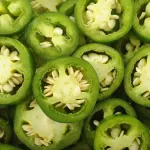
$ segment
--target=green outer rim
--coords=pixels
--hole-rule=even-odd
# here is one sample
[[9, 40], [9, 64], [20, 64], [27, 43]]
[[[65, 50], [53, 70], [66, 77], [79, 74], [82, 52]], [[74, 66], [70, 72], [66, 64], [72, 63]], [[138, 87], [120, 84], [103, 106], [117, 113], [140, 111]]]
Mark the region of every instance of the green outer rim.
[[24, 81], [20, 88], [17, 90], [16, 94], [12, 95], [0, 94], [0, 104], [14, 104], [18, 103], [24, 99], [31, 91], [31, 84], [34, 73], [33, 59], [30, 53], [29, 53], [27, 48], [22, 44], [18, 41], [17, 40], [6, 37], [0, 37], [0, 45], [5, 45], [14, 46], [18, 51], [20, 55], [21, 61], [21, 68], [19, 68], [19, 72], [20, 70], [24, 77]]
[[[25, 38], [29, 46], [30, 45], [33, 49], [33, 50], [41, 59], [46, 60], [46, 61], [55, 59], [61, 57], [69, 56], [77, 47], [79, 43], [79, 34], [77, 29], [74, 23], [66, 16], [60, 13], [56, 12], [47, 12], [49, 13], [44, 13], [34, 19], [29, 25], [26, 29], [25, 36]], [[57, 48], [46, 48], [44, 49], [39, 46], [39, 41], [36, 37], [35, 31], [37, 31], [37, 24], [38, 24], [42, 22], [46, 21], [50, 24], [55, 24], [55, 25], [59, 24], [64, 26], [65, 28], [66, 26], [66, 34], [72, 39], [68, 42], [67, 47], [63, 48], [64, 49], [60, 51], [62, 52], [59, 52], [55, 49]]]
[[113, 48], [109, 46], [101, 44], [95, 43], [91, 43], [93, 44], [87, 44], [80, 47], [74, 52], [72, 56], [76, 57], [81, 58], [84, 53], [92, 51], [105, 53], [111, 57], [112, 57], [115, 62], [116, 62], [117, 66], [116, 65], [117, 71], [117, 76], [116, 80], [111, 86], [109, 90], [101, 93], [99, 93], [98, 101], [103, 100], [109, 97], [114, 91], [118, 88], [122, 81], [124, 76], [124, 63], [122, 58], [119, 52]]
[[149, 150], [150, 148], [150, 143], [149, 145], [150, 137], [150, 133], [147, 127], [138, 120], [136, 118], [126, 115], [114, 115], [112, 116], [105, 118], [107, 119], [102, 120], [102, 121], [96, 130], [95, 134], [94, 143], [94, 150], [98, 150], [105, 145], [105, 143], [107, 142], [103, 141], [103, 132], [117, 124], [126, 123], [128, 123], [134, 130], [135, 132], [135, 130], [141, 134], [142, 144], [140, 148], [140, 150]]
[[69, 146], [70, 145], [74, 144], [79, 138], [80, 136], [83, 125], [83, 121], [73, 123], [72, 128], [73, 130], [68, 134], [57, 144], [53, 146], [43, 147], [36, 146], [34, 143], [34, 139], [30, 137], [27, 137], [25, 133], [22, 129], [22, 124], [24, 120], [24, 111], [26, 111], [26, 107], [27, 107], [29, 103], [32, 98], [33, 97], [30, 97], [23, 102], [18, 105], [17, 104], [14, 120], [14, 130], [16, 134], [19, 139], [23, 143], [29, 148], [33, 150], [55, 150], [62, 149]]
[[142, 98], [139, 94], [134, 92], [133, 90], [131, 79], [131, 75], [134, 68], [134, 66], [138, 60], [139, 60], [143, 57], [149, 55], [150, 57], [150, 47], [146, 46], [144, 46], [144, 47], [140, 49], [140, 51], [136, 53], [128, 63], [125, 69], [124, 85], [124, 88], [126, 93], [134, 102], [143, 106], [150, 107], [150, 100], [149, 100], [146, 98]]
[[[46, 113], [45, 114], [54, 120], [60, 122], [74, 122], [82, 120], [86, 117], [87, 117], [94, 107], [97, 99], [98, 97], [98, 88], [99, 90], [98, 78], [95, 71], [91, 65], [87, 62], [81, 59], [73, 57], [67, 57], [65, 58], [61, 58], [47, 63], [42, 67], [38, 69], [33, 80], [33, 94], [42, 110]], [[76, 113], [65, 114], [57, 111], [50, 105], [47, 105], [46, 101], [42, 93], [41, 86], [41, 82], [45, 74], [46, 73], [52, 68], [59, 68], [60, 66], [63, 67], [69, 64], [69, 65], [72, 64], [72, 65], [82, 67], [84, 70], [85, 75], [89, 80], [92, 85], [90, 88], [90, 93], [88, 92], [89, 95], [87, 101], [84, 106], [85, 107], [81, 107], [81, 109]]]
[[14, 146], [6, 144], [0, 144], [0, 149], [3, 150], [23, 150], [19, 148], [18, 147], [14, 147]]
[[[118, 98], [111, 98], [109, 99], [104, 100], [106, 101], [102, 101], [97, 104], [96, 105], [94, 109], [90, 115], [86, 118], [83, 129], [83, 134], [84, 138], [91, 147], [93, 147], [94, 139], [94, 137], [95, 131], [91, 130], [91, 128], [89, 124], [90, 121], [93, 115], [100, 110], [104, 110], [104, 114], [106, 110], [106, 113], [109, 113], [109, 110], [114, 110], [115, 108], [115, 107], [119, 106], [123, 107], [126, 111], [127, 115], [129, 115], [133, 117], [137, 117], [136, 114], [135, 110], [134, 109], [129, 103], [122, 99]], [[112, 113], [111, 115], [113, 115]]]
[[122, 37], [131, 29], [134, 15], [134, 9], [133, 0], [129, 0], [123, 1], [125, 0], [120, 0], [120, 3], [122, 7], [123, 12], [123, 17], [121, 21], [121, 24], [122, 28], [117, 31], [112, 33], [108, 35], [101, 35], [98, 31], [90, 29], [90, 27], [88, 28], [85, 24], [82, 18], [83, 18], [83, 13], [85, 16], [85, 5], [86, 7], [88, 3], [92, 1], [90, 0], [79, 0], [76, 5], [75, 10], [75, 17], [77, 25], [83, 33], [94, 41], [99, 42], [106, 43], [117, 40]]
[[[23, 10], [21, 7], [22, 11], [23, 12], [21, 12], [19, 17], [18, 17], [17, 21], [15, 21], [9, 29], [4, 27], [5, 28], [0, 28], [0, 35], [10, 35], [15, 34], [20, 32], [25, 28], [32, 18], [33, 17], [33, 13], [32, 8], [30, 2], [30, 0], [25, 0], [21, 1], [22, 3]], [[6, 1], [7, 0], [2, 0], [4, 4], [6, 5], [8, 5], [4, 3], [8, 3], [4, 1]]]
[[150, 43], [150, 29], [148, 29], [143, 26], [139, 24], [139, 20], [137, 16], [138, 11], [139, 12], [141, 5], [146, 4], [150, 1], [148, 0], [135, 0], [134, 4], [135, 6], [135, 13], [133, 23], [133, 30], [138, 37], [145, 42], [146, 42]]

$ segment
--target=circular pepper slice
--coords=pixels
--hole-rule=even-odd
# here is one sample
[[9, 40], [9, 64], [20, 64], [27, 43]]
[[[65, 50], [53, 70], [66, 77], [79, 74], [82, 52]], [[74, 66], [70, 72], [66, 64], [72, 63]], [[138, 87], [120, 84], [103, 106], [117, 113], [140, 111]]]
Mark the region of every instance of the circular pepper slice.
[[27, 0], [1, 0], [0, 3], [0, 35], [8, 35], [17, 33], [22, 31], [29, 22], [32, 19], [33, 15], [32, 9], [29, 1]]
[[23, 150], [17, 147], [15, 147], [11, 145], [4, 144], [0, 144], [0, 149], [3, 150]]
[[93, 147], [94, 142], [94, 138], [96, 129], [101, 123], [101, 121], [107, 117], [112, 116], [110, 115], [115, 115], [122, 114], [126, 115], [126, 114], [131, 116], [136, 117], [136, 114], [132, 106], [125, 101], [121, 99], [116, 98], [112, 98], [101, 102], [98, 104], [96, 106], [92, 112], [87, 118], [85, 121], [84, 127], [83, 130], [83, 134], [84, 138], [91, 147]]
[[98, 100], [103, 100], [107, 98], [118, 88], [121, 83], [123, 79], [124, 73], [124, 63], [122, 58], [120, 54], [114, 49], [108, 46], [100, 44], [92, 43], [93, 44], [89, 44], [79, 47], [73, 54], [73, 56], [81, 58], [87, 61], [92, 65], [96, 72], [98, 76], [99, 80], [100, 87], [99, 90], [99, 95]]
[[114, 41], [122, 37], [129, 31], [132, 26], [132, 22], [134, 14], [133, 4], [133, 0], [125, 0], [127, 1], [121, 0], [98, 0], [94, 1], [90, 0], [78, 0], [75, 9], [75, 16], [76, 22], [78, 26], [84, 34], [93, 40], [93, 41], [106, 43], [109, 42]]
[[129, 62], [126, 67], [124, 81], [124, 87], [127, 94], [133, 101], [141, 105], [148, 107], [150, 107], [150, 86], [149, 88], [150, 83], [149, 76], [150, 58], [150, 47], [149, 46], [141, 48], [141, 50], [137, 53], [132, 58]]
[[17, 136], [25, 145], [31, 149], [36, 150], [59, 150], [64, 148], [74, 143], [79, 139], [81, 132], [81, 130], [83, 125], [83, 121], [74, 123], [60, 123], [52, 120], [44, 114], [44, 113], [39, 106], [34, 98], [31, 97], [26, 101], [22, 103], [17, 106], [14, 121], [14, 129]]
[[66, 57], [68, 58], [63, 58], [51, 61], [46, 64], [38, 69], [35, 74], [35, 76], [33, 82], [33, 93], [36, 99], [40, 106], [47, 116], [48, 116], [54, 120], [60, 122], [73, 122], [77, 121], [82, 120], [86, 117], [87, 117], [94, 107], [95, 104], [98, 97], [98, 91], [99, 87], [98, 80], [96, 73], [92, 66], [87, 62], [81, 59], [72, 57]]
[[27, 41], [28, 44], [32, 47], [34, 52], [42, 59], [46, 61], [48, 60], [55, 59], [61, 57], [68, 56], [75, 50], [78, 45], [79, 41], [79, 36], [78, 31], [76, 27], [72, 21], [66, 16], [62, 14], [54, 12], [49, 12], [51, 13], [46, 13], [42, 14], [33, 20], [29, 25], [25, 33], [25, 37]]
[[12, 104], [20, 102], [24, 97], [30, 93], [31, 87], [31, 82], [33, 77], [34, 71], [34, 69], [31, 55], [30, 54], [24, 45], [23, 45], [18, 41], [17, 40], [5, 37], [0, 37], [0, 98], [0, 104]]
[[135, 14], [133, 24], [133, 29], [139, 38], [144, 41], [150, 43], [150, 25], [149, 27], [150, 21], [150, 4], [149, 0], [135, 0], [134, 4], [135, 6]]
[[107, 118], [101, 122], [97, 129], [95, 133], [94, 144], [94, 150], [98, 150], [102, 149], [109, 150], [113, 149], [114, 150], [121, 150], [125, 149], [134, 150], [149, 150], [150, 148], [150, 143], [149, 145], [150, 137], [150, 133], [149, 131], [140, 121], [133, 117], [126, 115], [120, 115], [116, 116], [112, 116]]

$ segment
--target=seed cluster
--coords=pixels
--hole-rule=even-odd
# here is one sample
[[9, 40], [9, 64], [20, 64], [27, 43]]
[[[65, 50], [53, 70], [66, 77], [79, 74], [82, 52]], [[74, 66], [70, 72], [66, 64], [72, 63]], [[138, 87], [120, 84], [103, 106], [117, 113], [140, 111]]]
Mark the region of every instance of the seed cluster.
[[72, 67], [68, 67], [67, 69], [68, 75], [69, 76], [73, 77], [77, 82], [78, 83], [72, 91], [71, 95], [72, 94], [74, 96], [75, 100], [74, 102], [71, 102], [71, 99], [70, 102], [64, 102], [62, 99], [62, 98], [65, 94], [65, 92], [63, 92], [63, 89], [61, 90], [62, 92], [55, 92], [54, 89], [53, 89], [57, 81], [58, 83], [59, 81], [59, 75], [57, 70], [54, 70], [48, 74], [44, 81], [47, 85], [44, 86], [44, 96], [47, 97], [52, 97], [52, 96], [58, 99], [59, 99], [59, 101], [55, 106], [56, 108], [63, 107], [61, 108], [66, 108], [66, 107], [70, 110], [75, 110], [73, 109], [81, 107], [81, 103], [82, 105], [85, 101], [85, 99], [80, 99], [75, 97], [78, 97], [81, 93], [83, 91], [89, 90], [88, 89], [90, 85], [87, 80], [82, 79], [84, 78], [84, 77], [83, 73], [79, 70]]
[[[90, 3], [87, 7], [86, 15], [88, 20], [88, 24], [90, 25], [93, 24], [97, 24], [99, 28], [101, 31], [101, 33], [105, 35], [105, 32], [102, 31], [111, 31], [116, 25], [116, 19], [117, 21], [119, 19], [119, 15], [116, 15], [121, 13], [121, 6], [119, 2], [117, 1], [119, 0], [99, 0], [96, 4], [92, 2], [93, 3]], [[112, 10], [116, 10], [116, 14], [111, 14]]]
[[[94, 68], [98, 75], [100, 74], [97, 71], [97, 67], [96, 69], [95, 65], [99, 66], [100, 69], [101, 67], [100, 63], [101, 64], [106, 64], [106, 65], [108, 64], [110, 59], [109, 56], [108, 56], [105, 54], [99, 54], [92, 52], [88, 54], [84, 54], [83, 57], [83, 59], [87, 61], [92, 64]], [[103, 80], [99, 79], [100, 81], [100, 92], [103, 92], [109, 90], [110, 87], [114, 80], [115, 80], [116, 76], [116, 71], [115, 69], [111, 71], [106, 74], [104, 79]], [[94, 64], [97, 63], [99, 64]], [[102, 72], [101, 73], [102, 75]]]
[[[14, 88], [18, 85], [22, 84], [23, 82], [23, 76], [22, 74], [18, 72], [13, 70], [14, 71], [10, 73], [11, 75], [7, 80], [6, 82], [2, 83], [0, 83], [0, 92], [3, 93], [5, 92], [8, 93], [12, 92]], [[20, 61], [19, 53], [16, 51], [10, 51], [6, 46], [2, 46], [1, 48], [0, 55], [1, 60], [5, 58], [10, 61], [9, 62], [10, 64], [12, 63], [16, 63], [14, 62]], [[2, 64], [3, 62], [0, 64], [3, 69], [3, 67], [5, 64]], [[7, 74], [6, 73], [4, 70], [3, 74]], [[5, 66], [4, 68], [5, 70]]]

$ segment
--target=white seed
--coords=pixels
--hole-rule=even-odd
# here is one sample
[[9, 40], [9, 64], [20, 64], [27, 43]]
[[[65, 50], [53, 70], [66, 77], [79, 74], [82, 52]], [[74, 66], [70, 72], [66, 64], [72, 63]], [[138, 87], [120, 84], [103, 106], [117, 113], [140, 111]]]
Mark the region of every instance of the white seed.
[[131, 43], [127, 43], [125, 47], [126, 47], [126, 50], [130, 52], [130, 51], [134, 51], [135, 48], [134, 47]]
[[107, 88], [102, 88], [101, 87], [100, 92], [103, 92], [109, 90], [108, 86]]
[[87, 10], [86, 13], [87, 19], [91, 21], [89, 22], [87, 23], [90, 23], [93, 19], [93, 13], [89, 10]]
[[143, 69], [144, 66], [145, 68], [146, 64], [146, 59], [144, 58], [142, 58], [139, 62], [137, 66], [138, 66], [139, 69]]
[[22, 74], [18, 73], [13, 73], [13, 76], [16, 77], [22, 77]]
[[87, 61], [89, 61], [89, 57], [87, 55], [83, 55], [82, 58]]
[[32, 136], [37, 134], [35, 131], [31, 130], [32, 131], [29, 131], [25, 134], [28, 136]]
[[53, 70], [52, 73], [52, 77], [54, 78], [58, 78], [59, 76], [57, 71], [55, 70]]
[[40, 142], [41, 138], [37, 137], [35, 137], [34, 142], [36, 145], [41, 146], [43, 144]]
[[32, 130], [32, 126], [30, 125], [23, 125], [22, 128], [24, 131], [28, 131], [27, 132]]
[[113, 29], [115, 27], [116, 23], [117, 22], [113, 19], [112, 19], [108, 21], [108, 24], [109, 28]]
[[118, 137], [122, 137], [124, 135], [124, 131], [121, 131], [120, 136]]
[[13, 83], [16, 83], [14, 84], [18, 85], [21, 83], [14, 77], [12, 77], [11, 79]]
[[117, 112], [114, 114], [118, 115], [123, 114], [121, 112]]
[[147, 91], [141, 96], [145, 98], [149, 96], [150, 96], [150, 92], [148, 91]]
[[49, 146], [49, 144], [43, 140], [40, 140], [41, 143], [46, 146]]
[[94, 119], [93, 123], [96, 127], [97, 126], [99, 125], [99, 121], [95, 120]]
[[50, 91], [44, 95], [47, 97], [52, 96], [53, 92], [51, 91]]
[[90, 60], [95, 61], [99, 60], [100, 58], [98, 54], [94, 53], [89, 53], [88, 56]]
[[61, 28], [57, 27], [56, 27], [53, 32], [55, 35], [59, 35], [59, 36], [63, 35], [63, 30]]
[[76, 86], [73, 92], [73, 96], [78, 96], [81, 92], [81, 90], [79, 86]]
[[81, 91], [82, 90], [87, 90], [90, 85], [91, 84], [80, 84]]
[[77, 100], [76, 102], [77, 104], [81, 104], [85, 102], [85, 100]]
[[129, 148], [129, 150], [139, 150], [139, 145], [135, 139], [132, 144]]
[[109, 58], [107, 55], [102, 55], [102, 62], [103, 64], [108, 62]]
[[66, 105], [70, 110], [74, 110], [74, 107], [70, 104], [66, 104]]
[[141, 82], [140, 78], [138, 77], [136, 77], [133, 81], [133, 85], [136, 86], [140, 84]]
[[46, 88], [48, 89], [44, 89], [44, 94], [45, 94], [51, 91], [53, 89], [51, 88]]
[[121, 129], [119, 128], [114, 128], [110, 131], [112, 132], [110, 133], [113, 138], [118, 138], [121, 132]]
[[10, 52], [8, 48], [4, 46], [1, 48], [1, 53], [5, 56], [9, 56]]
[[95, 4], [93, 3], [89, 3], [91, 4], [87, 6], [87, 9], [91, 11], [93, 11], [95, 8]]
[[8, 83], [5, 83], [3, 86], [3, 90], [9, 93], [9, 92], [13, 91], [13, 87]]
[[119, 16], [117, 15], [111, 15], [110, 18], [113, 19], [117, 19], [115, 20], [119, 19]]
[[0, 138], [2, 138], [3, 137], [5, 133], [3, 129], [1, 127], [0, 130]]
[[80, 72], [76, 78], [79, 83], [82, 79], [83, 78], [83, 74]]
[[76, 70], [74, 74], [73, 75], [76, 79], [77, 77], [80, 72], [80, 70]]
[[69, 67], [67, 68], [69, 75], [73, 75], [74, 74], [74, 70], [73, 67]]
[[140, 77], [141, 75], [141, 73], [137, 72], [135, 72], [134, 75], [134, 77]]
[[13, 87], [17, 86], [10, 80], [8, 80], [8, 83]]
[[20, 77], [16, 77], [17, 81], [18, 79], [19, 84], [23, 83], [24, 78], [21, 76]]
[[89, 82], [86, 80], [81, 80], [80, 83], [80, 85], [84, 85], [85, 84]]
[[139, 138], [136, 138], [137, 143], [140, 145], [141, 143]]
[[113, 76], [110, 74], [106, 77], [105, 81], [105, 85], [110, 85], [111, 84], [113, 80]]
[[75, 23], [75, 17], [71, 16], [69, 17], [71, 21]]
[[143, 18], [146, 16], [146, 12], [142, 12], [139, 18], [139, 20], [145, 19]]
[[17, 61], [21, 59], [18, 57], [18, 52], [16, 51], [14, 51], [10, 53], [10, 60], [12, 60]]
[[72, 105], [74, 108], [77, 107], [82, 107], [78, 104], [72, 104]]
[[36, 100], [35, 100], [31, 102], [29, 106], [30, 108], [34, 108], [37, 104]]
[[48, 76], [47, 79], [47, 83], [51, 84], [51, 85], [55, 84], [55, 80], [51, 77]]
[[58, 108], [64, 106], [66, 104], [60, 103], [59, 103], [54, 107]]
[[52, 46], [52, 44], [50, 42], [46, 41], [41, 43], [40, 42], [40, 46], [43, 48], [47, 48]]
[[136, 66], [136, 71], [140, 73], [142, 73], [141, 69], [137, 67]]
[[116, 5], [116, 11], [117, 13], [121, 13], [122, 9], [121, 11], [121, 6], [118, 2]]

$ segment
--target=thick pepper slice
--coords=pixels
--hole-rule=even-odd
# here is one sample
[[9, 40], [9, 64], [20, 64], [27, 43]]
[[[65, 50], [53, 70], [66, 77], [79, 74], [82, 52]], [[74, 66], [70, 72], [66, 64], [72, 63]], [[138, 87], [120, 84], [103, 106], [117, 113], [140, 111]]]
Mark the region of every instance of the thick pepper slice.
[[79, 41], [79, 36], [78, 31], [76, 27], [72, 21], [66, 16], [62, 14], [54, 12], [50, 12], [52, 13], [46, 13], [42, 14], [33, 20], [29, 25], [25, 33], [25, 37], [29, 46], [31, 46], [34, 52], [42, 59], [46, 61], [49, 60], [55, 59], [61, 57], [68, 56], [75, 50], [78, 45]]
[[103, 100], [107, 98], [118, 88], [121, 83], [123, 79], [124, 73], [124, 63], [122, 58], [120, 54], [114, 49], [108, 46], [102, 44], [92, 43], [91, 44], [87, 44], [80, 47], [73, 53], [73, 56], [81, 58], [89, 62], [94, 68], [98, 76], [99, 80], [100, 87], [99, 90], [99, 96], [98, 100]]
[[92, 147], [93, 147], [94, 138], [96, 129], [101, 123], [101, 121], [107, 117], [114, 115], [121, 114], [127, 115], [126, 114], [131, 116], [136, 117], [136, 114], [132, 106], [125, 101], [121, 99], [116, 98], [112, 98], [101, 102], [98, 104], [96, 106], [92, 112], [87, 118], [85, 121], [84, 127], [83, 130], [83, 135], [88, 144]]
[[32, 18], [33, 16], [32, 8], [29, 1], [27, 0], [1, 0], [0, 3], [0, 35], [9, 35], [17, 33], [22, 31], [26, 26]]
[[149, 150], [150, 148], [150, 143], [149, 145], [150, 137], [150, 133], [148, 129], [138, 120], [137, 119], [127, 115], [120, 115], [116, 116], [112, 116], [107, 118], [101, 122], [97, 129], [95, 133], [94, 144], [94, 150], [98, 150], [102, 149], [109, 150], [121, 150], [125, 149], [134, 150]]
[[82, 127], [83, 125], [83, 121], [74, 123], [60, 123], [52, 120], [48, 117], [46, 116], [37, 103], [35, 99], [31, 97], [27, 100], [17, 106], [14, 121], [14, 129], [17, 136], [26, 146], [33, 150], [59, 150], [64, 148], [74, 143], [79, 139], [81, 132]]
[[145, 42], [146, 42], [150, 43], [150, 25], [149, 27], [150, 21], [150, 1], [148, 0], [135, 0], [134, 4], [135, 6], [135, 15], [133, 23], [133, 29], [139, 38]]
[[122, 37], [129, 31], [132, 26], [132, 22], [134, 14], [133, 4], [133, 0], [125, 0], [127, 1], [121, 0], [94, 0], [96, 1], [88, 0], [78, 0], [75, 9], [75, 16], [76, 22], [78, 26], [84, 34], [93, 40], [93, 41], [106, 43], [109, 42], [117, 40]]
[[149, 76], [150, 58], [150, 47], [148, 46], [141, 48], [141, 50], [134, 55], [127, 65], [126, 67], [124, 81], [124, 87], [127, 94], [133, 101], [137, 103], [146, 107], [150, 107], [150, 86], [149, 88], [150, 83]]
[[77, 121], [82, 120], [86, 117], [87, 117], [94, 107], [95, 104], [98, 97], [98, 88], [99, 90], [98, 78], [95, 71], [91, 65], [87, 62], [81, 59], [73, 57], [68, 57], [66, 58], [61, 58], [47, 63], [36, 71], [35, 76], [33, 82], [33, 93], [36, 99], [40, 106], [47, 116], [48, 116], [54, 120], [60, 122], [73, 122]]
[[17, 40], [5, 37], [0, 37], [0, 98], [0, 104], [12, 104], [20, 102], [24, 97], [30, 93], [31, 89], [31, 83], [33, 76], [34, 72], [34, 68], [32, 58], [27, 48], [18, 41]]
[[11, 145], [4, 144], [0, 144], [0, 149], [3, 150], [23, 150], [17, 147], [15, 147]]

